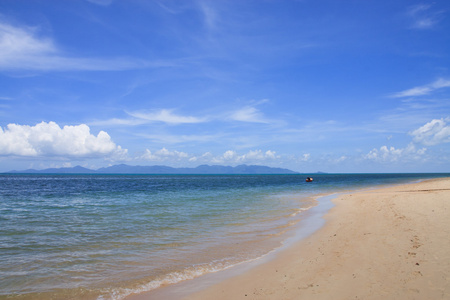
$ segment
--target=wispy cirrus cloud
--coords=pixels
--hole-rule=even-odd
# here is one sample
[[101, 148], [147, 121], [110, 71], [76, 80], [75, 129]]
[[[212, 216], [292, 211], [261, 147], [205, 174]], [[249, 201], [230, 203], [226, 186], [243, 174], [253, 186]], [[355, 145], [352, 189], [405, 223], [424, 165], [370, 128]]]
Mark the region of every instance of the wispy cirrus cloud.
[[246, 106], [244, 107], [239, 109], [233, 112], [231, 112], [228, 118], [230, 120], [252, 123], [270, 123], [270, 121], [266, 118], [262, 112], [255, 107], [253, 106]]
[[50, 37], [40, 35], [38, 27], [16, 26], [4, 22], [0, 22], [0, 70], [29, 70], [52, 71], [111, 71], [135, 69], [163, 67], [176, 66], [175, 62], [162, 60], [148, 61], [143, 59], [139, 59], [123, 57], [115, 57], [106, 59], [79, 57], [65, 54]]
[[163, 109], [147, 112], [145, 111], [127, 112], [129, 115], [135, 118], [149, 122], [161, 122], [174, 125], [183, 124], [189, 124], [206, 122], [208, 118], [200, 118], [192, 116], [186, 116], [175, 114], [172, 109]]
[[434, 91], [443, 88], [450, 87], [450, 80], [441, 78], [432, 83], [425, 85], [416, 87], [396, 93], [390, 96], [393, 98], [399, 98], [408, 97], [421, 96], [429, 94]]
[[198, 4], [200, 10], [202, 14], [204, 19], [204, 23], [205, 23], [208, 29], [212, 30], [216, 28], [218, 20], [218, 15], [215, 9], [215, 8], [210, 4], [214, 2], [206, 1], [199, 1]]
[[95, 4], [102, 6], [108, 6], [112, 4], [113, 0], [87, 0], [87, 1], [92, 3]]
[[135, 134], [141, 137], [152, 141], [152, 143], [156, 143], [164, 145], [170, 144], [170, 145], [186, 143], [202, 143], [215, 141], [224, 137], [220, 134], [204, 134], [206, 135], [196, 134], [189, 135], [183, 134], [172, 134], [164, 132], [165, 133], [141, 134]]
[[12, 101], [15, 99], [11, 97], [0, 97], [0, 101], [9, 101], [7, 102]]
[[163, 123], [170, 125], [193, 124], [206, 122], [208, 121], [208, 117], [201, 118], [193, 116], [188, 116], [174, 113], [174, 109], [160, 109], [158, 110], [150, 110], [128, 111], [124, 112], [130, 117], [128, 118], [114, 118], [107, 120], [98, 121], [94, 121], [89, 124], [94, 125], [99, 125], [103, 126], [107, 125], [114, 126], [118, 125], [129, 126], [137, 126], [156, 122]]
[[[91, 122], [92, 125], [117, 125], [134, 126], [157, 122], [171, 125], [194, 124], [210, 122], [236, 122], [234, 121], [249, 123], [262, 123], [266, 124], [280, 122], [278, 121], [268, 119], [257, 107], [250, 105], [248, 105], [234, 110], [230, 110], [222, 113], [200, 116], [202, 117], [177, 113], [175, 109], [169, 109], [165, 108], [161, 109], [129, 111], [124, 111], [130, 118], [115, 118], [103, 121], [99, 121]], [[259, 103], [267, 102], [264, 100]]]
[[407, 11], [407, 15], [410, 19], [412, 23], [410, 28], [417, 29], [430, 29], [434, 27], [441, 19], [442, 12], [433, 10], [431, 5], [425, 4], [420, 4], [409, 7]]

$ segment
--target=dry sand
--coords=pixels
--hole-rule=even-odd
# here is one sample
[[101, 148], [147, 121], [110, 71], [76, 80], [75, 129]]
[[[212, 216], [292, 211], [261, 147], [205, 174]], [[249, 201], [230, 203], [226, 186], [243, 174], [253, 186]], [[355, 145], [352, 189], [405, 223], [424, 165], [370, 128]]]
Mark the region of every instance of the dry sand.
[[[326, 225], [309, 237], [278, 253], [274, 259], [259, 265], [245, 272], [184, 297], [187, 300], [256, 299], [424, 299], [450, 299], [450, 178], [430, 180], [418, 183], [340, 195], [332, 201], [337, 205], [326, 215]], [[140, 299], [157, 299], [148, 294]]]

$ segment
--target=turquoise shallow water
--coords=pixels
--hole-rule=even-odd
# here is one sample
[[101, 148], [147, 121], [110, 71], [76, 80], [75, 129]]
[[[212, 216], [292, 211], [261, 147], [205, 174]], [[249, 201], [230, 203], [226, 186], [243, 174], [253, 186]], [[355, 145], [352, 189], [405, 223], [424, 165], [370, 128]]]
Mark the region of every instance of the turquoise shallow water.
[[25, 299], [120, 299], [133, 292], [148, 290], [230, 267], [240, 262], [257, 258], [278, 247], [316, 203], [311, 196], [380, 185], [403, 183], [427, 178], [444, 177], [450, 174], [315, 174], [313, 183], [305, 183], [305, 175], [291, 175], [58, 175], [0, 175], [0, 299], [13, 295]]

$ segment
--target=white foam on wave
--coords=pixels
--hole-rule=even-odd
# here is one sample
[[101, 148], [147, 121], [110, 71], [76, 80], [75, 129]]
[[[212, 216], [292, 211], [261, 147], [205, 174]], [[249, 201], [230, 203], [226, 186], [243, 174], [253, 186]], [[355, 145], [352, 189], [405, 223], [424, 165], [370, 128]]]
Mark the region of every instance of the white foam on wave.
[[181, 271], [172, 272], [163, 276], [162, 278], [153, 280], [137, 288], [118, 288], [110, 290], [104, 290], [105, 295], [98, 296], [97, 300], [120, 300], [133, 294], [137, 294], [151, 291], [163, 286], [172, 285], [184, 281], [194, 279], [209, 273], [213, 273], [227, 269], [239, 264], [241, 263], [234, 263], [224, 261], [226, 262], [216, 261], [211, 263], [194, 266]]
[[310, 209], [314, 207], [315, 206], [307, 206], [309, 207], [298, 208], [295, 212], [290, 215], [292, 217], [294, 217], [301, 213]]

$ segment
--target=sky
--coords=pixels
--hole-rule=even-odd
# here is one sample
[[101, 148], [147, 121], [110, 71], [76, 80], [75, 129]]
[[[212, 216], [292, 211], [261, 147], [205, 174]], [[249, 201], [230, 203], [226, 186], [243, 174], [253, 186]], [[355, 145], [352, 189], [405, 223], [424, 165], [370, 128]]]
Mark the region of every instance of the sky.
[[93, 169], [117, 164], [192, 167], [205, 164], [234, 166], [244, 164], [287, 168], [299, 172], [361, 173], [382, 172], [450, 172], [450, 1], [379, 0], [122, 0], [0, 0], [0, 171], [81, 166]]

